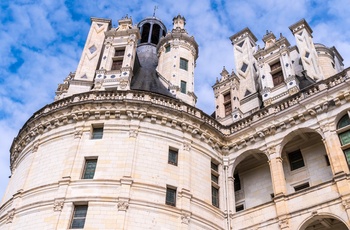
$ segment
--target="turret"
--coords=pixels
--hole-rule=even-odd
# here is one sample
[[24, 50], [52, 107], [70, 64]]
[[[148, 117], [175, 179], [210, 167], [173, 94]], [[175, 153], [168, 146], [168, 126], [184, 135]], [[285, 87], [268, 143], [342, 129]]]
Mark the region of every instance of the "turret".
[[196, 60], [198, 56], [198, 45], [192, 36], [189, 36], [184, 27], [186, 22], [185, 18], [179, 15], [173, 19], [173, 30], [161, 39], [157, 47], [159, 61], [157, 69], [162, 80], [163, 84], [167, 85], [173, 95], [191, 105], [195, 105], [197, 98], [194, 93], [194, 69], [196, 64]]
[[256, 50], [256, 43], [257, 39], [251, 31], [247, 27], [241, 31], [237, 33], [230, 37], [230, 39], [233, 45], [234, 53], [235, 64], [237, 72], [237, 75], [241, 83], [239, 89], [240, 105], [240, 109], [243, 113], [247, 113], [260, 108], [261, 103], [258, 95], [257, 66], [256, 60], [253, 55]]
[[296, 23], [289, 27], [289, 28], [295, 37], [297, 47], [298, 47], [300, 58], [303, 68], [306, 72], [306, 75], [315, 81], [322, 80], [324, 77], [319, 66], [317, 53], [312, 39], [312, 30], [306, 21], [303, 19]]
[[87, 39], [77, 68], [75, 72], [68, 75], [64, 84], [60, 84], [56, 93], [56, 100], [78, 93], [89, 91], [93, 87], [94, 83], [94, 79], [96, 75], [96, 71], [100, 63], [101, 52], [103, 52], [105, 36], [105, 32], [111, 28], [111, 20], [109, 19], [91, 18], [91, 24]]

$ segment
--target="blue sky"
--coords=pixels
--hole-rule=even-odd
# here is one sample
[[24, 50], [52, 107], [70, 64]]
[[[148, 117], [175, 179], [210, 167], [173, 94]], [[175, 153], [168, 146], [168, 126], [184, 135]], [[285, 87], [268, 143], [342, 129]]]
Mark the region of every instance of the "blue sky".
[[295, 41], [288, 27], [303, 18], [307, 20], [313, 30], [314, 42], [321, 43], [330, 47], [334, 45], [343, 57], [345, 66], [350, 67], [350, 0], [296, 0], [292, 1], [276, 0], [176, 0], [160, 0], [156, 1], [136, 0], [101, 0], [97, 1], [79, 0], [75, 1], [53, 0], [22, 0], [8, 1], [0, 1], [0, 128], [0, 197], [4, 194], [10, 173], [9, 166], [9, 150], [13, 139], [27, 119], [36, 111], [47, 104], [53, 102], [57, 85], [71, 72], [75, 72], [90, 25], [90, 17], [108, 18], [113, 20], [114, 25], [118, 24], [118, 20], [127, 14], [132, 17], [135, 24], [145, 17], [152, 16], [154, 7], [158, 6], [156, 16], [162, 20], [170, 31], [172, 27], [172, 18], [179, 14], [184, 15], [187, 21], [186, 28], [189, 33], [194, 36], [199, 45], [199, 56], [195, 73], [195, 92], [198, 97], [197, 107], [211, 114], [214, 109], [214, 96], [211, 88], [224, 66], [230, 71], [234, 69], [233, 50], [229, 37], [244, 28], [248, 26], [259, 40], [258, 44], [262, 45], [261, 39], [267, 30], [274, 32], [278, 38], [281, 32], [293, 46]]

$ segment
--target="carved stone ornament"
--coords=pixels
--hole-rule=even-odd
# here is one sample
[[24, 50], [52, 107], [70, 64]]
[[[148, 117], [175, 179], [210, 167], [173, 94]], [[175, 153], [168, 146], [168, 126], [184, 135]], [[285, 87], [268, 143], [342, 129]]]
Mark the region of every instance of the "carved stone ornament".
[[64, 203], [64, 201], [62, 200], [55, 200], [54, 203], [54, 208], [53, 206], [54, 211], [62, 211]]
[[274, 146], [272, 146], [267, 149], [267, 153], [270, 155], [276, 153], [276, 147]]
[[190, 216], [188, 215], [182, 215], [181, 218], [181, 222], [184, 224], [188, 225], [190, 221]]
[[128, 209], [129, 203], [125, 201], [119, 201], [117, 207], [118, 205], [118, 210], [121, 211], [126, 211]]
[[350, 209], [350, 199], [346, 199], [348, 200], [343, 200], [342, 203], [343, 207], [344, 205], [345, 210], [346, 210]]
[[280, 220], [279, 223], [280, 229], [288, 229], [289, 228], [289, 224], [288, 219], [282, 219], [284, 220]]
[[191, 149], [191, 144], [187, 143], [184, 143], [183, 148], [183, 150], [188, 151], [192, 150]]
[[136, 130], [130, 130], [129, 133], [129, 137], [136, 138], [138, 134], [138, 131]]
[[83, 133], [80, 129], [79, 131], [75, 131], [74, 134], [74, 138], [77, 139], [81, 138], [82, 137], [82, 133]]
[[15, 209], [13, 209], [9, 211], [8, 210], [7, 215], [6, 224], [12, 223], [15, 215]]

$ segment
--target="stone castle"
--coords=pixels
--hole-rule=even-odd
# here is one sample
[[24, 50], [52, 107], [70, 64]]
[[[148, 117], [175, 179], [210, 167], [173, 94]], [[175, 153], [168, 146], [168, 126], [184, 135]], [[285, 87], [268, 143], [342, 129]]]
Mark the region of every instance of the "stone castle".
[[278, 38], [268, 30], [263, 38], [264, 47], [256, 46], [257, 39], [248, 27], [230, 37], [233, 45], [236, 72], [229, 72], [224, 68], [214, 85], [215, 111], [211, 116], [196, 108], [194, 73], [199, 50], [195, 38], [186, 33], [184, 16], [177, 15], [173, 20], [173, 28], [170, 32], [157, 17], [149, 17], [134, 25], [130, 17], [119, 20], [117, 28], [113, 28], [110, 19], [91, 18], [91, 25], [78, 67], [58, 86], [54, 103], [45, 106], [30, 117], [13, 141], [10, 160], [11, 178], [0, 207], [0, 229], [206, 229], [229, 230], [239, 229], [268, 230], [297, 230], [326, 229], [341, 230], [350, 228], [350, 68], [344, 68], [343, 59], [335, 47], [327, 47], [313, 41], [312, 30], [304, 19], [289, 27], [297, 42], [293, 47], [282, 34]]

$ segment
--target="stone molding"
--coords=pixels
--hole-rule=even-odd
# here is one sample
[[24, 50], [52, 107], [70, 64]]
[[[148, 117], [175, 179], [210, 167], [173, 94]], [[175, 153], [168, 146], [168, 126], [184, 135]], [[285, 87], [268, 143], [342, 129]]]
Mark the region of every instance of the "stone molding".
[[[80, 121], [95, 119], [122, 119], [125, 114], [131, 119], [145, 120], [146, 116], [152, 122], [157, 122], [162, 121], [164, 126], [169, 122], [174, 129], [179, 127], [185, 132], [191, 133], [196, 130], [193, 136], [210, 145], [215, 149], [220, 150], [225, 146], [224, 152], [227, 151], [227, 146], [231, 149], [239, 149], [247, 147], [249, 143], [253, 143], [266, 136], [273, 135], [287, 128], [303, 122], [310, 118], [310, 116], [316, 116], [325, 112], [345, 100], [350, 101], [350, 93], [344, 90], [340, 93], [339, 89], [333, 99], [328, 95], [327, 101], [319, 100], [318, 104], [313, 103], [312, 107], [306, 108], [305, 106], [298, 110], [298, 114], [293, 114], [293, 117], [285, 116], [285, 120], [277, 124], [273, 123], [268, 126], [262, 126], [261, 130], [250, 130], [245, 137], [237, 136], [235, 139], [229, 138], [239, 131], [251, 126], [252, 123], [257, 122], [274, 114], [281, 113], [293, 106], [298, 105], [304, 100], [313, 97], [316, 99], [318, 93], [323, 91], [321, 89], [330, 89], [348, 80], [350, 76], [346, 75], [350, 68], [349, 68], [329, 79], [324, 80], [305, 91], [301, 92], [278, 103], [257, 111], [249, 116], [238, 121], [229, 126], [225, 126], [221, 124], [216, 120], [198, 109], [178, 100], [157, 94], [132, 90], [126, 92], [114, 91], [92, 91], [71, 96], [54, 102], [44, 107], [33, 115], [25, 124], [14, 141], [11, 148], [11, 171], [15, 166], [17, 161], [24, 148], [39, 135], [58, 127]], [[75, 138], [79, 138], [79, 133], [77, 133]], [[140, 104], [142, 104], [142, 112], [140, 109]]]

